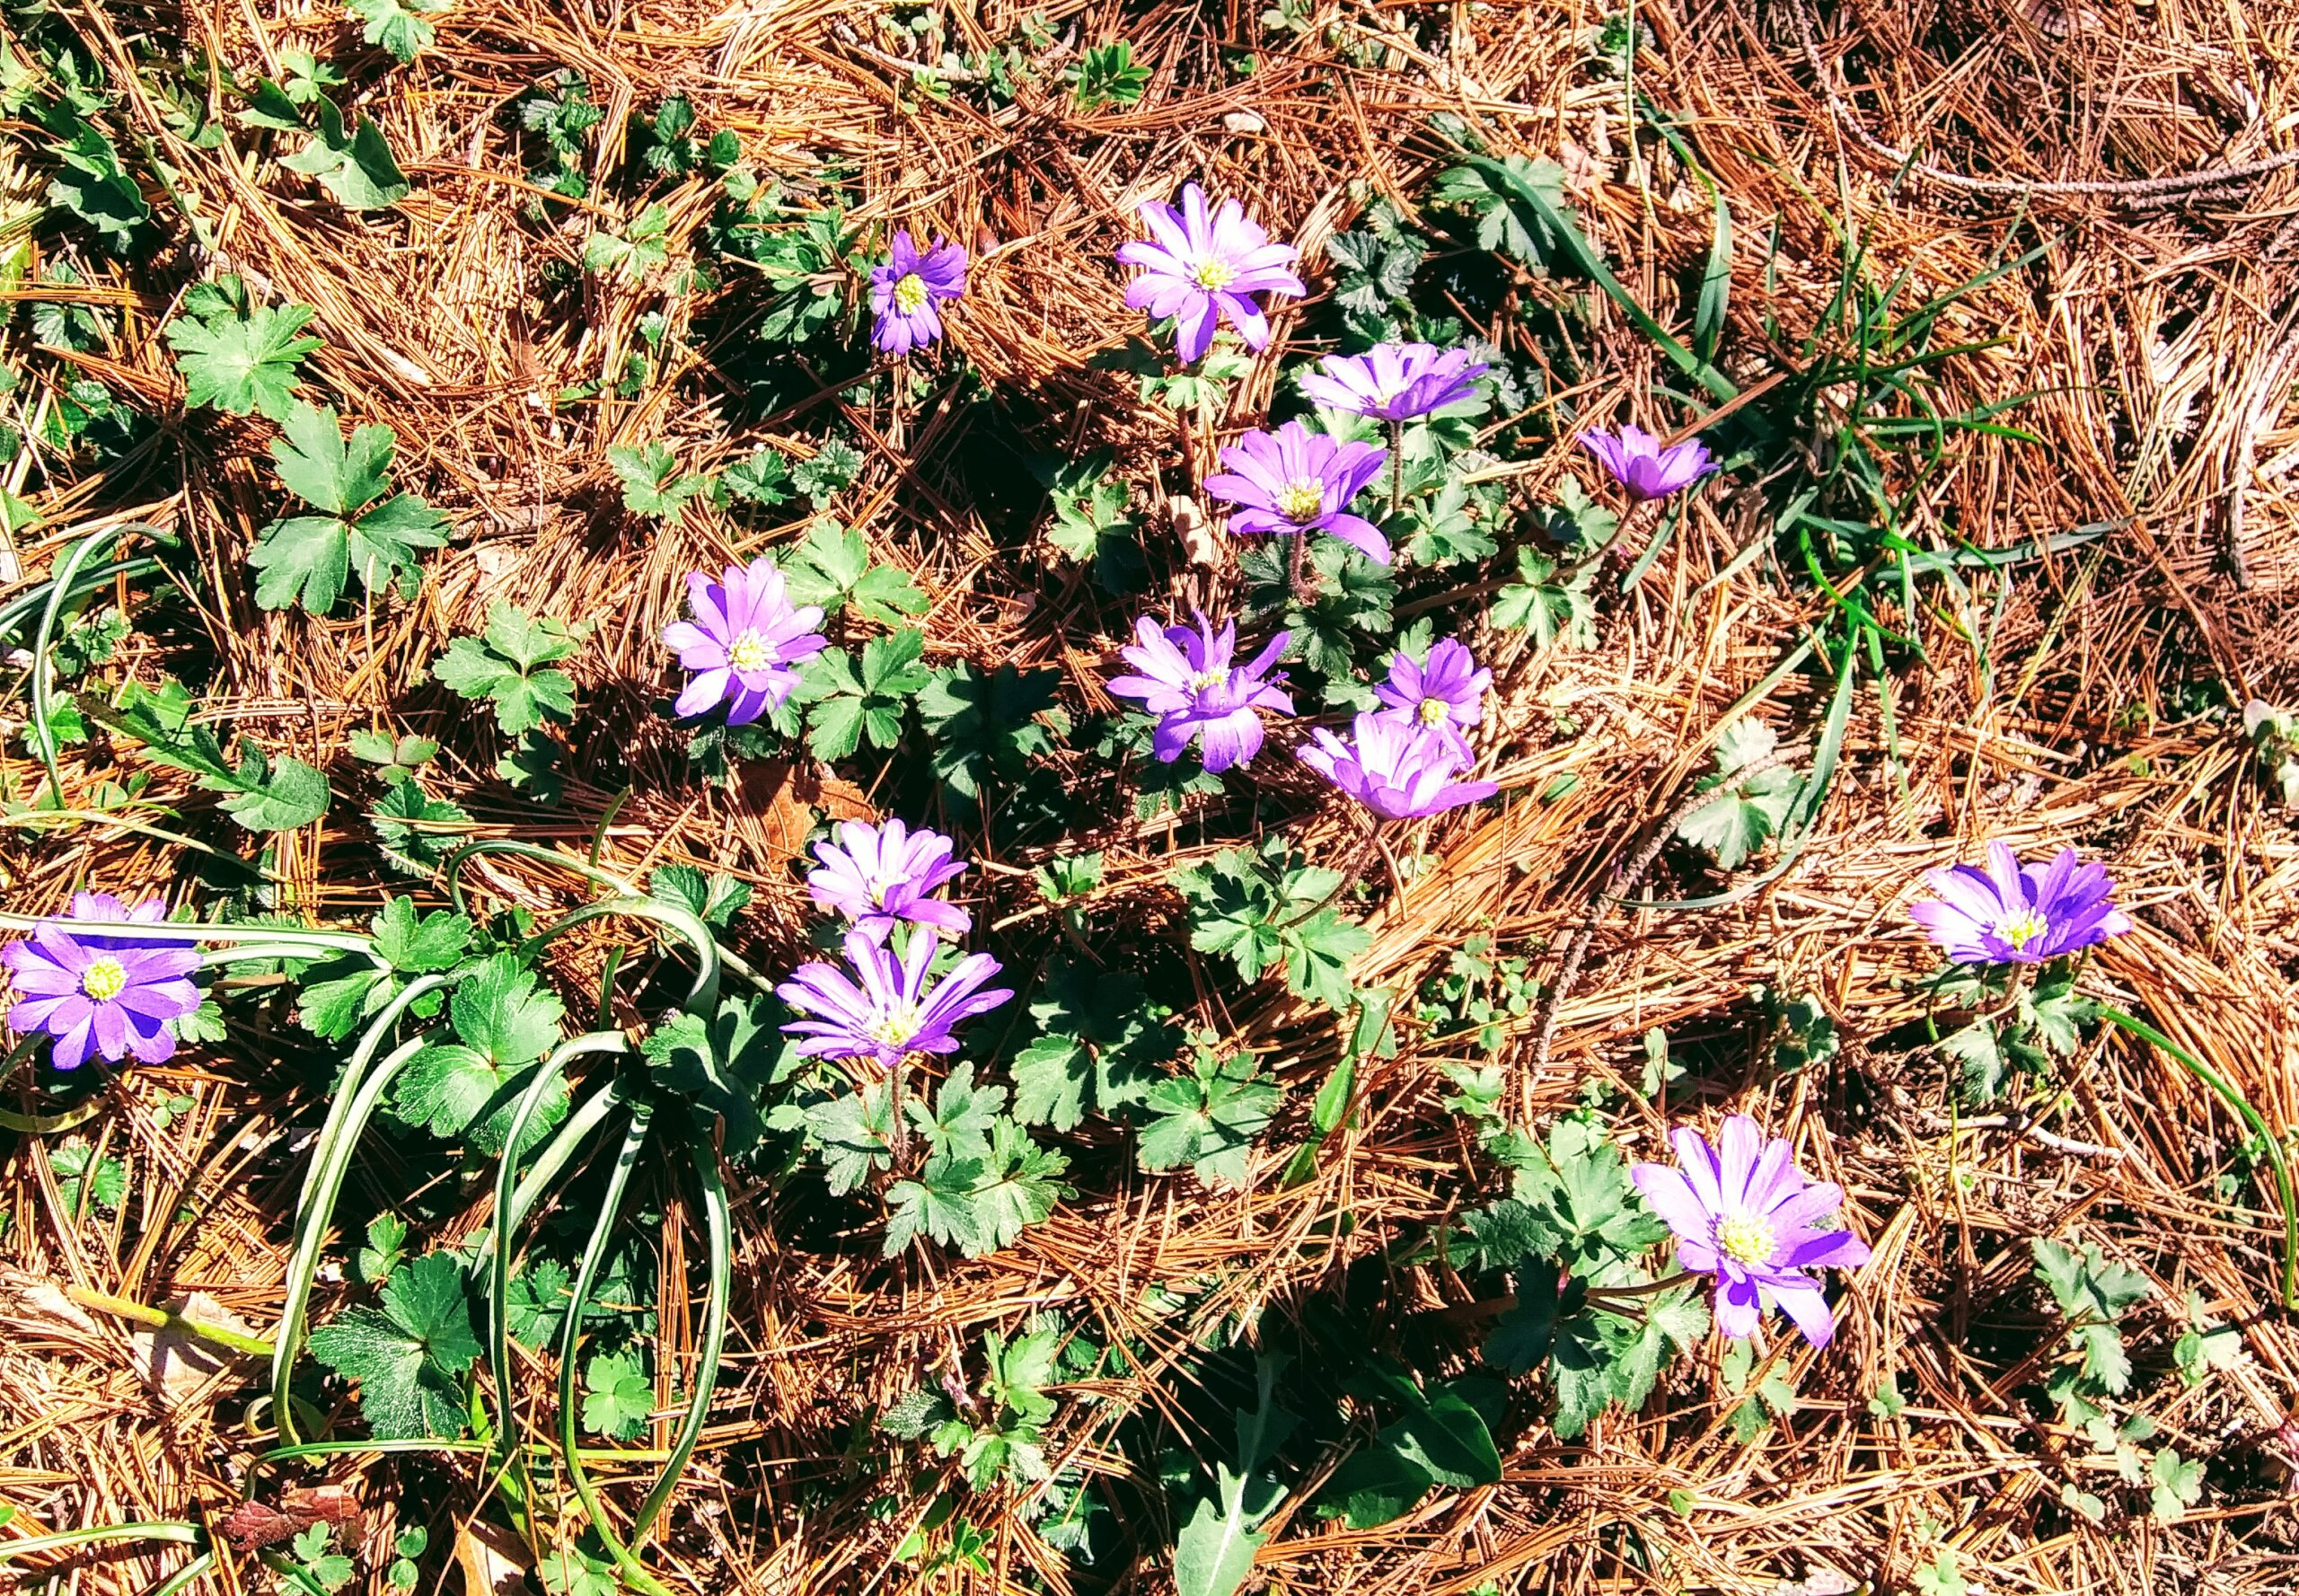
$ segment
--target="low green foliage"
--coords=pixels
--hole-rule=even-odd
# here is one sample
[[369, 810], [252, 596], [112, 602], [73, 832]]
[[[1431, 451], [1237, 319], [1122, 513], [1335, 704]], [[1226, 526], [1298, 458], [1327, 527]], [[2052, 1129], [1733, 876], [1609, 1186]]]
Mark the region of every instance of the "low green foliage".
[[433, 665], [433, 676], [465, 699], [489, 702], [500, 730], [515, 737], [551, 721], [569, 721], [574, 710], [574, 681], [566, 672], [551, 667], [575, 652], [589, 631], [587, 624], [572, 627], [551, 618], [533, 618], [514, 605], [499, 601], [490, 605], [483, 638], [457, 638]]
[[466, 1426], [463, 1379], [481, 1350], [471, 1326], [460, 1262], [450, 1254], [434, 1252], [411, 1260], [392, 1272], [380, 1292], [379, 1306], [348, 1308], [311, 1335], [312, 1354], [346, 1380], [357, 1383], [361, 1414], [375, 1439], [387, 1440], [459, 1436]]
[[289, 408], [280, 437], [269, 446], [284, 487], [322, 514], [282, 518], [262, 528], [248, 562], [257, 569], [256, 601], [265, 608], [277, 609], [297, 604], [316, 615], [330, 611], [354, 574], [369, 595], [395, 586], [401, 598], [413, 596], [420, 579], [419, 551], [444, 546], [449, 526], [445, 517], [414, 495], [387, 492], [396, 436], [388, 426], [356, 427], [347, 445], [333, 410], [295, 401]]

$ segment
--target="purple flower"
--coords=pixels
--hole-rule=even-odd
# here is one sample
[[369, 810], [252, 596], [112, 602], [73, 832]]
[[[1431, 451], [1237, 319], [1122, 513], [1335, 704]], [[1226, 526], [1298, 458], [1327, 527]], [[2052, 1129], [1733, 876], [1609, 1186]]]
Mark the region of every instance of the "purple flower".
[[898, 356], [940, 339], [944, 330], [935, 302], [960, 297], [965, 293], [967, 256], [964, 246], [938, 239], [929, 253], [920, 256], [907, 229], [895, 232], [891, 242], [889, 259], [870, 269], [870, 307], [876, 319], [872, 342], [876, 348]]
[[1290, 715], [1293, 704], [1270, 671], [1290, 640], [1290, 633], [1281, 630], [1249, 664], [1232, 666], [1237, 624], [1228, 621], [1217, 636], [1200, 612], [1195, 630], [1177, 624], [1161, 630], [1149, 615], [1136, 619], [1137, 643], [1122, 650], [1123, 657], [1141, 674], [1116, 676], [1107, 684], [1112, 694], [1141, 700], [1146, 711], [1159, 718], [1153, 737], [1153, 751], [1158, 761], [1173, 763], [1194, 737], [1200, 740], [1203, 768], [1213, 774], [1251, 761], [1263, 745], [1264, 732], [1257, 710], [1265, 709]]
[[1383, 718], [1418, 726], [1436, 727], [1452, 736], [1464, 757], [1468, 752], [1460, 728], [1477, 725], [1481, 718], [1481, 699], [1491, 683], [1491, 670], [1477, 666], [1470, 651], [1458, 641], [1447, 638], [1433, 644], [1425, 665], [1417, 665], [1402, 650], [1393, 657], [1389, 679], [1374, 689], [1377, 698], [1387, 707]]
[[1490, 797], [1500, 789], [1493, 781], [1453, 782], [1450, 779], [1472, 762], [1457, 732], [1367, 711], [1355, 717], [1352, 745], [1322, 727], [1313, 733], [1313, 742], [1296, 750], [1298, 757], [1344, 792], [1386, 819], [1419, 818]]
[[1254, 431], [1220, 453], [1220, 463], [1229, 470], [1205, 479], [1206, 491], [1240, 507], [1229, 519], [1230, 531], [1238, 534], [1328, 533], [1353, 545], [1379, 564], [1390, 563], [1389, 542], [1370, 522], [1345, 512], [1348, 505], [1379, 472], [1388, 458], [1387, 450], [1359, 441], [1343, 442], [1308, 429], [1296, 419], [1273, 431]]
[[696, 675], [675, 701], [675, 713], [682, 718], [700, 714], [724, 701], [728, 703], [727, 724], [744, 725], [782, 704], [796, 686], [798, 674], [789, 666], [824, 648], [827, 639], [813, 630], [824, 617], [818, 605], [794, 609], [787, 599], [783, 577], [771, 558], [762, 556], [746, 568], [728, 566], [720, 583], [698, 571], [688, 576], [689, 606], [694, 620], [674, 622], [664, 632], [665, 642], [678, 651], [682, 666]]
[[929, 829], [912, 833], [900, 818], [889, 818], [882, 826], [850, 821], [837, 827], [837, 843], [818, 842], [813, 850], [822, 864], [807, 877], [809, 890], [816, 904], [841, 913], [875, 943], [884, 943], [896, 921], [905, 921], [962, 935], [971, 928], [971, 918], [965, 909], [929, 895], [968, 869], [966, 861], [952, 860], [952, 840]]
[[1848, 1231], [1819, 1230], [1812, 1222], [1837, 1211], [1845, 1194], [1836, 1184], [1809, 1182], [1793, 1165], [1790, 1143], [1778, 1138], [1766, 1142], [1754, 1119], [1743, 1115], [1726, 1118], [1716, 1151], [1695, 1131], [1682, 1127], [1670, 1133], [1678, 1168], [1639, 1162], [1630, 1169], [1634, 1186], [1677, 1235], [1677, 1264], [1686, 1271], [1715, 1274], [1714, 1309], [1717, 1327], [1730, 1337], [1753, 1334], [1766, 1309], [1779, 1306], [1814, 1345], [1826, 1345], [1833, 1336], [1833, 1319], [1819, 1283], [1803, 1272], [1815, 1267], [1854, 1267], [1870, 1260], [1870, 1248]]
[[1990, 842], [1986, 869], [1963, 863], [1926, 872], [1924, 882], [1938, 897], [1912, 904], [1909, 913], [1955, 961], [1977, 964], [2040, 964], [2130, 930], [2131, 922], [2110, 901], [2113, 882], [2103, 865], [2080, 863], [2074, 849], [2066, 849], [2048, 864], [2022, 865], [2007, 844]]
[[157, 896], [129, 908], [110, 894], [78, 893], [74, 897], [71, 918], [43, 920], [30, 935], [0, 951], [19, 997], [7, 1017], [10, 1026], [20, 1032], [45, 1029], [53, 1038], [52, 1061], [57, 1070], [76, 1070], [93, 1051], [115, 1063], [130, 1055], [144, 1063], [158, 1063], [172, 1056], [176, 1041], [169, 1022], [197, 1011], [203, 1000], [190, 975], [200, 966], [200, 953], [189, 944], [99, 931], [103, 923], [160, 922], [165, 905]]
[[1581, 435], [1581, 445], [1598, 457], [1633, 498], [1642, 500], [1662, 498], [1687, 488], [1718, 467], [1705, 445], [1696, 437], [1662, 449], [1657, 438], [1631, 424], [1623, 424], [1616, 436], [1595, 430]]
[[797, 1038], [793, 1049], [799, 1054], [837, 1057], [870, 1057], [889, 1070], [911, 1052], [948, 1053], [959, 1045], [951, 1029], [957, 1022], [996, 1008], [1014, 995], [1010, 989], [977, 990], [1001, 967], [991, 956], [976, 953], [960, 959], [938, 983], [929, 983], [927, 971], [938, 945], [934, 927], [921, 925], [912, 934], [901, 957], [859, 929], [847, 932], [843, 949], [861, 984], [831, 965], [817, 961], [800, 966], [775, 992], [789, 1007], [813, 1018], [787, 1024], [781, 1029]]
[[1325, 356], [1320, 362], [1325, 374], [1302, 375], [1299, 384], [1305, 396], [1322, 406], [1400, 423], [1423, 416], [1472, 397], [1476, 379], [1491, 369], [1485, 363], [1471, 364], [1469, 350], [1458, 348], [1443, 350], [1430, 343], [1381, 343], [1359, 357]]
[[1176, 318], [1176, 352], [1184, 364], [1197, 362], [1210, 347], [1218, 320], [1226, 319], [1255, 351], [1265, 347], [1270, 336], [1265, 318], [1252, 295], [1258, 293], [1305, 294], [1306, 287], [1291, 269], [1298, 252], [1293, 245], [1271, 242], [1264, 228], [1246, 217], [1237, 199], [1225, 199], [1209, 216], [1203, 190], [1193, 182], [1182, 189], [1180, 208], [1152, 200], [1139, 212], [1153, 240], [1126, 242], [1116, 251], [1118, 261], [1142, 269], [1126, 288], [1125, 303], [1158, 319]]

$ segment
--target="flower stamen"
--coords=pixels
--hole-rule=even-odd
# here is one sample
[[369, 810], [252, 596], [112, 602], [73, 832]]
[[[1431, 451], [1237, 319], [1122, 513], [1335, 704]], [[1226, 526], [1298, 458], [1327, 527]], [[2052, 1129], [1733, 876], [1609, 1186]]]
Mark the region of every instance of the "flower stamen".
[[897, 279], [893, 287], [893, 301], [897, 311], [905, 315], [914, 314], [927, 304], [930, 295], [928, 287], [919, 273], [912, 272]]
[[2031, 942], [2041, 939], [2049, 930], [2048, 920], [2033, 909], [2025, 909], [2007, 915], [1998, 921], [1993, 928], [1994, 934], [2016, 952], [2024, 952]]
[[1314, 518], [1324, 509], [1325, 484], [1317, 478], [1301, 478], [1290, 482], [1276, 497], [1276, 508], [1289, 520], [1302, 524]]
[[84, 995], [95, 1001], [109, 1001], [119, 997], [128, 983], [127, 973], [120, 960], [109, 957], [101, 957], [91, 962], [81, 976], [80, 986]]
[[753, 673], [766, 669], [772, 663], [772, 652], [765, 639], [758, 630], [752, 629], [738, 633], [727, 645], [727, 651], [729, 666], [736, 672]]
[[1238, 269], [1229, 260], [1211, 258], [1197, 264], [1191, 273], [1191, 280], [1198, 287], [1209, 292], [1217, 292], [1228, 287], [1238, 276]]
[[1773, 1228], [1761, 1219], [1743, 1214], [1723, 1216], [1716, 1221], [1714, 1238], [1717, 1248], [1728, 1257], [1744, 1265], [1755, 1265], [1769, 1263], [1776, 1246], [1776, 1238]]

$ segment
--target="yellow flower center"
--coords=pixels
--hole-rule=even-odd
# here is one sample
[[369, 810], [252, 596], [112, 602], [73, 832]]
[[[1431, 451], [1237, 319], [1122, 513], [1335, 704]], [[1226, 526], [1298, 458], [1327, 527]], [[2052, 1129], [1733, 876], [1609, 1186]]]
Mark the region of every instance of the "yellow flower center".
[[728, 645], [727, 652], [729, 665], [736, 671], [747, 673], [757, 672], [767, 668], [771, 659], [771, 649], [763, 636], [755, 630], [745, 630], [736, 636]]
[[1760, 1219], [1744, 1215], [1733, 1215], [1719, 1220], [1714, 1232], [1717, 1247], [1729, 1257], [1745, 1265], [1760, 1265], [1769, 1261], [1775, 1248], [1776, 1239], [1772, 1227]]
[[108, 1001], [118, 997], [127, 985], [127, 972], [119, 961], [108, 956], [95, 959], [88, 966], [81, 978], [81, 990], [85, 996], [97, 1001]]
[[913, 314], [927, 304], [929, 295], [928, 287], [920, 275], [914, 272], [907, 274], [896, 280], [893, 291], [894, 303], [897, 310], [904, 315]]
[[1198, 672], [1189, 678], [1188, 684], [1193, 691], [1202, 693], [1221, 684], [1226, 679], [1227, 672], [1208, 669]]
[[1999, 921], [1994, 928], [1994, 934], [2015, 951], [2023, 952], [2030, 943], [2043, 937], [2048, 930], [2048, 921], [2032, 908], [2013, 913]]
[[1316, 517], [1323, 508], [1325, 494], [1324, 483], [1315, 478], [1302, 478], [1290, 482], [1277, 495], [1276, 503], [1281, 514], [1294, 522], [1306, 522]]
[[1201, 262], [1192, 271], [1192, 280], [1199, 287], [1208, 291], [1218, 291], [1228, 287], [1238, 275], [1237, 268], [1229, 261], [1216, 259]]
[[864, 1028], [872, 1039], [890, 1047], [905, 1047], [917, 1033], [922, 1018], [920, 1009], [916, 1005], [903, 1005]]
[[1445, 700], [1435, 697], [1425, 697], [1421, 701], [1417, 713], [1419, 721], [1425, 726], [1434, 726], [1447, 719], [1449, 707]]

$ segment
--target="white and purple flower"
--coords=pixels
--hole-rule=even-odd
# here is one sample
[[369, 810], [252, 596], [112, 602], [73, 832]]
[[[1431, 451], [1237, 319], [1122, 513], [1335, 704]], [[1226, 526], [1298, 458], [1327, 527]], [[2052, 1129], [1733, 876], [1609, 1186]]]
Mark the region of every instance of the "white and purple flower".
[[1805, 1271], [1823, 1267], [1854, 1267], [1870, 1261], [1869, 1247], [1846, 1230], [1819, 1229], [1815, 1222], [1836, 1212], [1845, 1200], [1841, 1186], [1807, 1180], [1793, 1165], [1793, 1150], [1784, 1139], [1765, 1140], [1754, 1118], [1734, 1115], [1725, 1119], [1716, 1150], [1695, 1131], [1680, 1127], [1670, 1134], [1678, 1167], [1637, 1162], [1630, 1170], [1633, 1184], [1677, 1237], [1677, 1262], [1684, 1271], [1714, 1275], [1714, 1321], [1726, 1336], [1745, 1337], [1757, 1330], [1764, 1312], [1775, 1306], [1784, 1310], [1813, 1345], [1826, 1345], [1833, 1336], [1833, 1318], [1821, 1285]]
[[794, 665], [825, 648], [827, 639], [814, 630], [824, 615], [820, 606], [792, 607], [788, 599], [783, 577], [771, 558], [762, 556], [746, 568], [728, 566], [718, 583], [698, 571], [688, 576], [690, 621], [675, 622], [665, 630], [664, 641], [678, 652], [682, 667], [695, 674], [674, 703], [679, 717], [697, 716], [725, 701], [728, 725], [745, 725], [781, 705], [797, 683]]
[[1136, 643], [1121, 650], [1123, 658], [1141, 674], [1117, 676], [1107, 684], [1112, 694], [1139, 700], [1147, 712], [1159, 718], [1153, 735], [1153, 754], [1163, 763], [1175, 763], [1193, 738], [1199, 741], [1203, 769], [1216, 774], [1252, 760], [1264, 744], [1261, 710], [1290, 715], [1293, 703], [1272, 669], [1290, 640], [1290, 633], [1281, 630], [1249, 663], [1235, 665], [1236, 623], [1230, 620], [1216, 633], [1201, 612], [1195, 630], [1177, 624], [1160, 629], [1149, 615], [1136, 619]]
[[2012, 849], [1999, 841], [1989, 844], [1986, 868], [1963, 864], [1927, 871], [1923, 879], [1937, 898], [1913, 904], [1908, 913], [1956, 962], [1977, 964], [2036, 964], [2057, 958], [2132, 930], [2130, 921], [2112, 904], [2113, 881], [2103, 865], [2081, 863], [2075, 849], [2066, 849], [2048, 864], [2022, 865]]
[[1720, 467], [1704, 445], [1696, 437], [1662, 448], [1658, 438], [1632, 424], [1624, 424], [1616, 435], [1595, 429], [1581, 435], [1581, 445], [1601, 461], [1617, 483], [1636, 501], [1663, 498], [1687, 488]]
[[824, 961], [801, 965], [775, 992], [788, 1006], [809, 1018], [783, 1025], [798, 1054], [835, 1058], [870, 1058], [889, 1071], [912, 1052], [947, 1054], [959, 1045], [953, 1028], [961, 1021], [998, 1007], [1014, 995], [1010, 989], [979, 990], [1001, 966], [987, 954], [974, 953], [958, 960], [939, 982], [929, 982], [927, 973], [938, 946], [935, 928], [922, 925], [914, 930], [900, 956], [859, 929], [848, 931], [842, 946], [853, 976]]
[[1421, 818], [1493, 796], [1499, 786], [1488, 780], [1456, 781], [1451, 779], [1473, 762], [1458, 732], [1366, 711], [1355, 716], [1351, 740], [1345, 742], [1327, 728], [1317, 727], [1311, 742], [1296, 750], [1298, 758], [1382, 819]]
[[1264, 229], [1246, 217], [1236, 198], [1225, 199], [1210, 212], [1202, 188], [1193, 182], [1182, 188], [1180, 207], [1155, 201], [1144, 205], [1139, 213], [1152, 239], [1125, 242], [1115, 251], [1118, 261], [1141, 269], [1125, 291], [1125, 303], [1158, 319], [1176, 319], [1176, 352], [1183, 364], [1195, 363], [1210, 347], [1218, 322], [1226, 320], [1255, 351], [1265, 347], [1270, 337], [1266, 319], [1254, 295], [1274, 293], [1301, 296], [1307, 288], [1292, 269], [1298, 254], [1295, 245], [1271, 242]]
[[1317, 405], [1395, 422], [1415, 419], [1474, 397], [1476, 381], [1491, 369], [1485, 363], [1473, 363], [1467, 348], [1441, 349], [1431, 343], [1380, 343], [1359, 357], [1330, 355], [1321, 358], [1322, 374], [1305, 375], [1299, 380], [1302, 393]]
[[817, 904], [841, 914], [875, 943], [884, 944], [896, 922], [906, 921], [960, 936], [970, 930], [972, 920], [966, 910], [930, 895], [968, 869], [967, 861], [953, 859], [952, 839], [930, 830], [910, 831], [898, 816], [876, 825], [857, 821], [843, 822], [836, 828], [836, 842], [817, 842], [813, 849], [821, 864], [806, 877], [810, 894]]
[[29, 936], [0, 950], [18, 998], [8, 1015], [8, 1024], [18, 1032], [45, 1031], [53, 1038], [51, 1061], [60, 1071], [78, 1069], [92, 1052], [115, 1063], [129, 1056], [149, 1064], [165, 1062], [176, 1049], [172, 1023], [198, 1010], [203, 999], [191, 976], [201, 964], [200, 953], [188, 943], [141, 937], [107, 928], [162, 921], [166, 904], [157, 896], [128, 907], [110, 894], [75, 893], [70, 917], [40, 921]]
[[1444, 638], [1431, 647], [1425, 663], [1416, 664], [1408, 653], [1400, 651], [1393, 657], [1389, 679], [1374, 689], [1387, 718], [1415, 725], [1435, 727], [1451, 736], [1465, 757], [1468, 752], [1463, 728], [1475, 727], [1481, 719], [1482, 699], [1491, 684], [1491, 669], [1477, 666], [1470, 650], [1454, 639]]
[[888, 260], [874, 267], [870, 273], [870, 307], [876, 319], [872, 342], [878, 350], [900, 356], [940, 339], [944, 332], [937, 302], [962, 297], [965, 290], [967, 255], [964, 246], [937, 239], [931, 250], [921, 255], [906, 228], [893, 234]]
[[1386, 450], [1361, 441], [1343, 441], [1310, 430], [1296, 419], [1274, 430], [1250, 432], [1220, 454], [1226, 471], [1205, 479], [1206, 492], [1240, 507], [1229, 516], [1229, 531], [1238, 534], [1327, 533], [1354, 546], [1379, 565], [1390, 563], [1390, 544], [1375, 525], [1347, 511], [1347, 507], [1379, 473], [1388, 456]]

